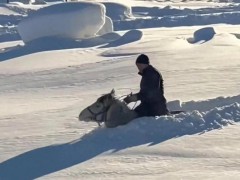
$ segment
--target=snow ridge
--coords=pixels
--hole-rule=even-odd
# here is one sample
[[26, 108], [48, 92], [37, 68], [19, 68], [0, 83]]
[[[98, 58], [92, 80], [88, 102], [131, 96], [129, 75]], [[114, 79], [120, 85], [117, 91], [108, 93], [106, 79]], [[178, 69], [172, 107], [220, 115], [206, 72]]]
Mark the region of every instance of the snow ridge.
[[149, 146], [160, 143], [169, 139], [189, 134], [202, 133], [209, 130], [222, 128], [223, 126], [240, 121], [240, 104], [236, 102], [232, 104], [221, 107], [217, 107], [205, 112], [200, 112], [196, 110], [191, 112], [183, 113], [173, 116], [165, 116], [153, 118], [140, 118], [135, 120], [124, 126], [118, 126], [120, 127], [110, 129], [99, 127], [86, 134], [79, 139], [68, 143], [49, 146], [39, 148], [26, 152], [1, 163], [0, 166], [0, 179], [33, 179], [61, 170], [89, 160], [101, 154], [109, 154], [129, 148], [141, 145], [148, 144]]
[[240, 104], [236, 102], [232, 104], [220, 107], [216, 107], [208, 111], [202, 112], [196, 110], [169, 116], [151, 117], [146, 117], [138, 118], [126, 125], [117, 127], [112, 129], [101, 128], [97, 128], [92, 131], [81, 138], [83, 140], [90, 137], [99, 141], [114, 144], [113, 141], [114, 141], [120, 144], [125, 144], [127, 140], [129, 146], [149, 143], [150, 144], [156, 144], [169, 139], [185, 135], [189, 135], [198, 133], [202, 133], [216, 129], [220, 129], [228, 125], [232, 125], [240, 121]]

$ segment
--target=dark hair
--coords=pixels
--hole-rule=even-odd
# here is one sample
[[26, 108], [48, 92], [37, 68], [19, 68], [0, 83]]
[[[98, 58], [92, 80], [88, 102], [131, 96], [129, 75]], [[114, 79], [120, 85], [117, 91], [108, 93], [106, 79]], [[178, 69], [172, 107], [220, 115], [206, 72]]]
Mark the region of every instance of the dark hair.
[[138, 56], [136, 60], [136, 63], [145, 64], [149, 64], [150, 63], [149, 60], [148, 56], [144, 54], [142, 54]]

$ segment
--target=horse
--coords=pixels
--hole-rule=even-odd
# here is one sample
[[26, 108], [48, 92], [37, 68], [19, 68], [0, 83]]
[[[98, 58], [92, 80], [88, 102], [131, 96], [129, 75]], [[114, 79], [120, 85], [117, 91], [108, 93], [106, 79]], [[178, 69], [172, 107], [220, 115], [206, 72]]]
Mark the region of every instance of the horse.
[[80, 121], [89, 122], [96, 122], [100, 125], [102, 123], [104, 123], [106, 127], [111, 128], [112, 128], [116, 127], [120, 125], [124, 125], [128, 123], [134, 119], [138, 117], [137, 113], [129, 108], [126, 103], [116, 98], [114, 88], [110, 93], [103, 95], [97, 99], [97, 101], [81, 111], [79, 115], [79, 119]]

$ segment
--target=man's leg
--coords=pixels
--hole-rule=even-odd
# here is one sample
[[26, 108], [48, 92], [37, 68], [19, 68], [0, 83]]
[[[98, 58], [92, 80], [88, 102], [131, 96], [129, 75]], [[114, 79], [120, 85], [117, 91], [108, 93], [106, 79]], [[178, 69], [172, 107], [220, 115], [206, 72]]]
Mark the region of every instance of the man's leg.
[[157, 103], [149, 105], [149, 115], [152, 116], [159, 116], [168, 114], [168, 110], [166, 106], [166, 104], [162, 103]]
[[147, 108], [149, 108], [146, 104], [142, 103], [134, 109], [134, 110], [138, 115], [138, 117], [150, 116], [148, 115], [149, 113], [149, 109]]

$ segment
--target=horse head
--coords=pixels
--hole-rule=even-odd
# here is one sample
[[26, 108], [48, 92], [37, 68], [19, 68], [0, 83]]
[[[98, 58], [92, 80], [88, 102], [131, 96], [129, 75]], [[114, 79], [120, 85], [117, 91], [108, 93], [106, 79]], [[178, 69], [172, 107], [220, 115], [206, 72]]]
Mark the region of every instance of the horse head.
[[107, 112], [112, 103], [115, 99], [115, 90], [113, 89], [110, 93], [103, 95], [97, 99], [98, 100], [86, 108], [82, 110], [80, 114], [79, 115], [79, 120], [82, 121], [88, 122], [92, 121], [97, 122], [103, 122]]

